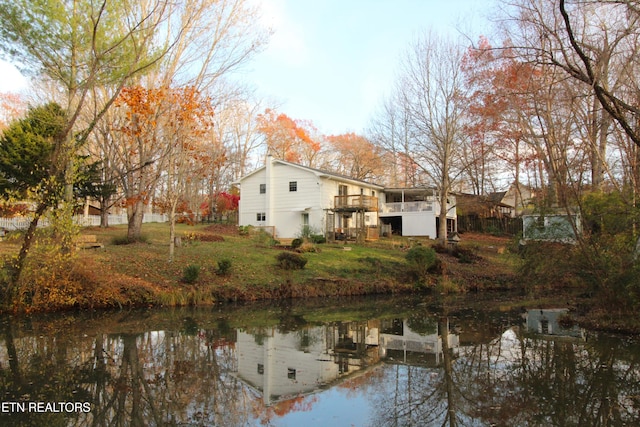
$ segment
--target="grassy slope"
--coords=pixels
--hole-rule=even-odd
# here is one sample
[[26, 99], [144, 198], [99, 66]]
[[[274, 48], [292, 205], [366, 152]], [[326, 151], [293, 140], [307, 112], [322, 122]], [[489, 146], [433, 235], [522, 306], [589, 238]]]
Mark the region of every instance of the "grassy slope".
[[[447, 254], [438, 255], [442, 263], [441, 273], [430, 276], [418, 286], [407, 272], [405, 257], [409, 243], [407, 239], [382, 240], [362, 246], [338, 244], [318, 244], [319, 252], [304, 253], [308, 262], [304, 270], [286, 271], [276, 268], [276, 256], [285, 249], [271, 246], [258, 236], [239, 236], [235, 227], [178, 225], [177, 235], [182, 237], [183, 245], [176, 249], [174, 262], [168, 263], [169, 225], [152, 223], [142, 226], [148, 242], [129, 245], [114, 245], [113, 240], [125, 236], [127, 227], [118, 226], [107, 229], [91, 228], [83, 229], [82, 234], [95, 234], [105, 249], [78, 250], [72, 263], [69, 276], [60, 281], [60, 286], [68, 286], [77, 297], [72, 298], [73, 305], [83, 307], [101, 307], [135, 305], [163, 305], [167, 306], [210, 303], [227, 300], [251, 300], [272, 298], [353, 295], [411, 292], [421, 289], [445, 285], [441, 290], [463, 290], [469, 288], [508, 287], [513, 285], [513, 256], [498, 253], [497, 247], [504, 247], [506, 240], [484, 241], [478, 238], [464, 239], [462, 245], [473, 246], [473, 252], [480, 256], [471, 263], [462, 263]], [[196, 283], [190, 284], [182, 282], [184, 268], [190, 265], [200, 266], [200, 274]], [[227, 275], [218, 275], [218, 260], [230, 259], [232, 267]], [[14, 241], [0, 243], [0, 251], [6, 254], [18, 251]], [[65, 308], [63, 302], [56, 308]], [[57, 305], [48, 303], [48, 307]]]

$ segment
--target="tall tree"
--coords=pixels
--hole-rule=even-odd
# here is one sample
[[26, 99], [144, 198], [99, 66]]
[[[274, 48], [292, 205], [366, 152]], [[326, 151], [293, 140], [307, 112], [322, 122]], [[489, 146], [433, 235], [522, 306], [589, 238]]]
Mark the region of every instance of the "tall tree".
[[368, 132], [369, 138], [372, 142], [386, 151], [385, 162], [391, 170], [386, 170], [388, 177], [387, 182], [393, 187], [410, 187], [417, 186], [422, 181], [419, 170], [412, 157], [410, 147], [411, 138], [410, 123], [410, 116], [402, 100], [402, 94], [400, 89], [396, 89], [393, 95], [384, 101], [381, 107], [372, 120]]
[[162, 197], [168, 209], [170, 225], [169, 262], [173, 262], [175, 247], [175, 229], [177, 209], [179, 202], [184, 199], [187, 192], [186, 188], [204, 174], [205, 169], [216, 167], [215, 163], [222, 161], [225, 156], [212, 158], [207, 151], [206, 146], [206, 136], [210, 133], [211, 121], [213, 113], [210, 101], [206, 96], [202, 96], [194, 87], [186, 87], [181, 89], [173, 90], [168, 100], [171, 110], [169, 114], [171, 118], [165, 125], [162, 134], [166, 141], [170, 145], [168, 158], [166, 162], [166, 186]]
[[11, 270], [11, 281], [6, 301], [10, 302], [13, 300], [24, 264], [32, 244], [38, 222], [47, 209], [56, 205], [61, 199], [65, 170], [69, 160], [63, 148], [64, 142], [64, 132], [67, 125], [67, 114], [58, 104], [49, 104], [30, 109], [25, 118], [14, 122], [4, 131], [0, 141], [0, 194], [3, 199], [33, 200], [36, 205], [33, 217], [27, 230], [17, 259]]
[[438, 237], [442, 240], [447, 239], [447, 228], [448, 198], [454, 182], [462, 172], [460, 157], [460, 152], [467, 135], [465, 131], [465, 107], [464, 102], [466, 88], [461, 66], [464, 53], [462, 47], [451, 40], [440, 38], [433, 34], [426, 34], [412, 45], [403, 63], [401, 86], [402, 99], [408, 112], [411, 135], [410, 155], [429, 177], [438, 191], [440, 208]]
[[164, 138], [163, 127], [170, 119], [171, 103], [171, 92], [168, 88], [150, 89], [139, 87], [124, 88], [115, 104], [120, 113], [120, 121], [115, 124], [118, 131], [114, 166], [124, 192], [128, 218], [127, 240], [134, 242], [140, 238], [145, 207], [151, 202], [156, 186], [163, 172], [166, 160], [172, 149], [171, 141]]

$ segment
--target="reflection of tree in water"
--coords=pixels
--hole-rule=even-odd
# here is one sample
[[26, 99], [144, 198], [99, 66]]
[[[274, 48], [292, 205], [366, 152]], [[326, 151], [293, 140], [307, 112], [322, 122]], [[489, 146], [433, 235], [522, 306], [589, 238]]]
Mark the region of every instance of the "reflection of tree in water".
[[[18, 402], [27, 400], [33, 402], [89, 401], [90, 397], [77, 384], [87, 381], [87, 373], [77, 367], [71, 370], [67, 366], [67, 362], [70, 352], [65, 344], [50, 336], [33, 336], [16, 338], [16, 330], [14, 322], [6, 321], [2, 323], [0, 340], [6, 349], [7, 363], [0, 364], [0, 398], [2, 402]], [[50, 426], [66, 425], [68, 417], [63, 413], [46, 413], [28, 412], [17, 418], [15, 413], [1, 412], [0, 417], [0, 425], [25, 426], [39, 425]]]
[[[553, 340], [538, 336], [527, 336], [512, 328], [497, 339], [465, 345], [455, 357], [444, 357], [447, 353], [444, 347], [441, 362], [437, 367], [398, 364], [384, 366], [385, 378], [377, 383], [373, 406], [375, 410], [372, 425], [389, 426], [458, 426], [495, 425], [540, 426], [545, 425], [580, 426], [615, 426], [640, 425], [640, 370], [638, 366], [640, 350], [611, 343], [597, 346], [573, 339], [558, 337]], [[440, 322], [440, 329], [443, 345], [447, 329]]]
[[234, 345], [211, 331], [200, 330], [196, 336], [168, 332], [160, 333], [147, 332], [141, 335], [123, 335], [115, 347], [111, 347], [112, 369], [115, 373], [113, 381], [96, 394], [101, 403], [99, 414], [94, 414], [98, 425], [176, 425], [187, 422], [199, 425], [241, 425], [246, 419], [246, 403], [243, 398], [243, 385], [232, 375], [235, 365]]
[[424, 330], [439, 330], [442, 344], [442, 357], [440, 365], [435, 367], [398, 364], [386, 367], [386, 378], [378, 383], [380, 388], [373, 406], [376, 410], [373, 425], [386, 426], [411, 426], [442, 425], [457, 426], [458, 422], [456, 405], [461, 396], [454, 379], [452, 349], [448, 348], [449, 336], [449, 327], [447, 318], [442, 318], [437, 324], [437, 328], [430, 327]]
[[236, 368], [235, 337], [222, 336], [217, 331], [199, 329], [195, 335], [172, 332], [125, 333], [117, 335], [98, 334], [92, 337], [82, 335], [49, 337], [41, 336], [30, 336], [15, 340], [10, 328], [5, 330], [4, 339], [8, 352], [14, 355], [8, 370], [0, 366], [0, 389], [3, 399], [49, 402], [91, 402], [91, 412], [76, 414], [11, 414], [10, 425], [172, 426], [188, 423], [195, 425], [244, 425], [249, 417], [253, 397], [233, 374]]

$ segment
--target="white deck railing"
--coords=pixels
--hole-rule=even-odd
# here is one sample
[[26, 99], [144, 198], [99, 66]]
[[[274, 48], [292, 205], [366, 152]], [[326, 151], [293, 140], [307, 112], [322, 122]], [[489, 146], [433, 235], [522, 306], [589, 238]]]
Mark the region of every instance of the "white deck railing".
[[[16, 230], [28, 228], [31, 218], [25, 217], [16, 217], [12, 218], [0, 218], [0, 228], [7, 230]], [[90, 215], [86, 216], [82, 215], [78, 215], [73, 217], [75, 223], [81, 226], [100, 226], [100, 215]], [[145, 223], [156, 222], [168, 222], [168, 216], [164, 214], [144, 214], [143, 221]], [[128, 223], [127, 216], [126, 214], [122, 214], [118, 215], [109, 215], [108, 221], [109, 225], [119, 225]], [[45, 227], [49, 225], [49, 221], [45, 218], [42, 218], [37, 225], [40, 227]]]
[[386, 203], [382, 204], [382, 213], [407, 212], [418, 212], [433, 211], [433, 202], [419, 201], [415, 202], [408, 202]]

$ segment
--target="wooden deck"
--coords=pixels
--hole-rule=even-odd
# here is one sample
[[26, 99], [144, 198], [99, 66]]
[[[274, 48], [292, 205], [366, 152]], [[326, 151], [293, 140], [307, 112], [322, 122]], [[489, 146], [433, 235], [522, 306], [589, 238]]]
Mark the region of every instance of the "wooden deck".
[[339, 212], [374, 211], [378, 211], [378, 198], [373, 196], [359, 195], [343, 195], [334, 197], [334, 211]]

